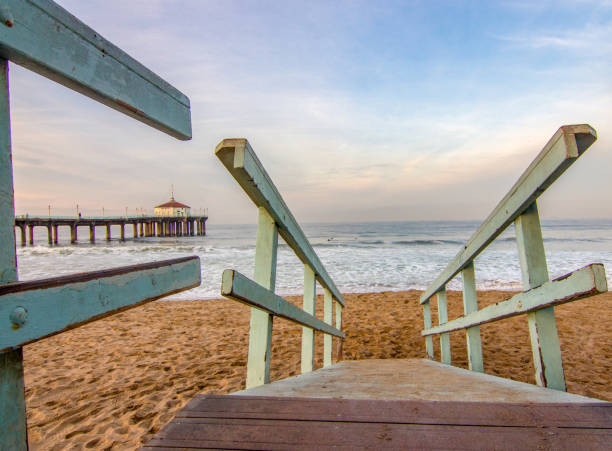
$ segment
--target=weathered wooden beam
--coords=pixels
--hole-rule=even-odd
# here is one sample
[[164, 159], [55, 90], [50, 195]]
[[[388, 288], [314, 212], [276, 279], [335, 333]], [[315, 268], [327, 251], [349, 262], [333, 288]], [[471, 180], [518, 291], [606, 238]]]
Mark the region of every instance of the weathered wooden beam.
[[[423, 304], [423, 308], [424, 324], [425, 330], [429, 330], [432, 326], [431, 309], [429, 300]], [[426, 351], [427, 355], [430, 359], [434, 359], [435, 355], [434, 352], [433, 339], [430, 335], [425, 337], [426, 345]]]
[[[0, 285], [12, 283], [17, 280], [17, 270], [14, 227], [14, 201], [10, 121], [8, 62], [0, 57]], [[27, 430], [24, 386], [23, 353], [21, 348], [0, 353], [0, 449], [20, 451], [27, 449]], [[25, 224], [21, 228], [22, 245], [25, 245]]]
[[[481, 338], [479, 326], [474, 326], [466, 329], [466, 337], [468, 360], [469, 369], [473, 371], [484, 372]], [[463, 294], [464, 314], [467, 315], [478, 310], [477, 293], [476, 288], [474, 264], [472, 262], [462, 270]]]
[[179, 139], [191, 139], [190, 101], [186, 96], [122, 51], [54, 2], [47, 0], [4, 0], [2, 6], [8, 17], [0, 27], [0, 56], [40, 74]]
[[[249, 335], [249, 345], [247, 367], [246, 388], [252, 388], [269, 382], [270, 374], [271, 345], [273, 325], [273, 317], [269, 312], [256, 308], [251, 308]], [[278, 238], [278, 232], [274, 221], [264, 208], [259, 208], [255, 257], [255, 263], [254, 276], [256, 283], [273, 292], [275, 287]]]
[[[564, 391], [566, 389], [560, 343], [558, 336], [554, 307], [548, 307], [527, 313], [536, 383], [542, 386]], [[547, 265], [537, 205], [535, 200], [515, 221], [516, 239], [518, 247], [524, 289], [531, 289], [541, 285], [549, 280]]]
[[[314, 371], [315, 351], [315, 339], [314, 330], [309, 327], [302, 327], [302, 334], [301, 359], [301, 374]], [[303, 311], [314, 317], [316, 305], [316, 284], [315, 273], [308, 265], [304, 265], [304, 281], [303, 304]]]
[[[340, 302], [335, 302], [335, 306], [336, 316], [335, 325], [337, 330], [340, 331], [342, 330], [342, 313], [343, 307]], [[343, 339], [338, 344], [336, 358], [336, 362], [342, 361], [343, 357]]]
[[[448, 317], [447, 300], [446, 291], [447, 290], [443, 289], [437, 292], [438, 320], [439, 325], [442, 325], [448, 322]], [[451, 362], [451, 358], [450, 333], [442, 333], [440, 336], [441, 362], [450, 366]]]
[[217, 156], [247, 194], [258, 207], [264, 207], [274, 219], [277, 225], [281, 236], [305, 265], [309, 265], [314, 271], [317, 279], [323, 287], [329, 289], [333, 296], [344, 306], [344, 299], [331, 278], [280, 194], [246, 139], [226, 139], [217, 145], [215, 152]]
[[[328, 289], [324, 288], [324, 321], [328, 324], [332, 325], [333, 313], [333, 298], [331, 293]], [[332, 336], [325, 334], [324, 339], [323, 366], [326, 367], [332, 365]]]
[[422, 294], [420, 298], [421, 304], [431, 297], [452, 279], [498, 236], [556, 180], [597, 138], [595, 130], [588, 125], [568, 125], [560, 128], [553, 136], [515, 184], [479, 228], [437, 278]]
[[604, 266], [600, 264], [592, 264], [533, 289], [518, 294], [509, 299], [484, 308], [438, 326], [427, 328], [421, 332], [422, 336], [428, 336], [460, 330], [492, 322], [511, 317], [577, 300], [599, 294], [607, 291], [607, 281]]
[[307, 313], [298, 307], [287, 301], [273, 292], [252, 281], [243, 275], [233, 270], [227, 269], [223, 272], [221, 294], [223, 296], [266, 311], [277, 316], [290, 320], [296, 323], [324, 333], [333, 335], [340, 338], [345, 338], [345, 334], [339, 330], [325, 323], [314, 316]]
[[23, 282], [16, 282], [0, 286], [0, 317], [3, 325], [0, 329], [0, 351], [7, 351], [104, 317], [129, 308], [198, 286], [201, 278], [199, 258], [194, 256], [118, 268], [77, 274], [47, 279]]

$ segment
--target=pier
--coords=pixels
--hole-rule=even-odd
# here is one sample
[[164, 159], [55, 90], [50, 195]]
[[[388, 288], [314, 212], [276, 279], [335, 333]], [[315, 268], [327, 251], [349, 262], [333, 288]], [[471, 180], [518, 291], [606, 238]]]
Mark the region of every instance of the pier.
[[23, 216], [15, 218], [15, 228], [19, 229], [21, 240], [21, 246], [26, 246], [26, 242], [34, 246], [34, 227], [46, 227], [49, 245], [58, 244], [58, 230], [60, 226], [70, 228], [70, 243], [78, 243], [78, 227], [85, 227], [89, 228], [89, 243], [96, 243], [96, 227], [105, 227], [105, 241], [111, 241], [111, 227], [115, 225], [120, 227], [120, 240], [125, 242], [125, 230], [130, 224], [133, 228], [133, 238], [160, 237], [204, 236], [206, 232], [206, 224], [207, 216], [166, 217], [158, 216], [128, 216], [106, 217], [35, 217]]

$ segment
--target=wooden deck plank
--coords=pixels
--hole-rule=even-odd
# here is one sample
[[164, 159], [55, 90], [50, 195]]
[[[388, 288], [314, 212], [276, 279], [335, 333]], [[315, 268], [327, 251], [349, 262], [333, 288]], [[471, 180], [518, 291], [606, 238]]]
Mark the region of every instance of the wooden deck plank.
[[[177, 417], [148, 444], [145, 449], [176, 448], [208, 449], [212, 448], [235, 449], [365, 448], [444, 449], [605, 449], [612, 439], [611, 404], [552, 404], [543, 405], [492, 403], [404, 401], [382, 401], [261, 397], [200, 396], [190, 402], [183, 412], [194, 417]], [[219, 412], [218, 418], [211, 417], [212, 411]], [[251, 418], [235, 418], [243, 413]], [[588, 427], [577, 427], [584, 423]]]
[[[543, 405], [531, 403], [502, 403], [426, 401], [342, 400], [338, 399], [322, 398], [265, 397], [254, 396], [228, 397], [224, 395], [199, 395], [194, 398], [178, 413], [176, 418], [216, 418], [273, 419], [311, 421], [356, 421], [388, 423], [441, 424], [468, 425], [475, 424], [492, 426], [563, 427], [606, 428], [612, 426], [612, 403], [587, 403], [583, 404], [549, 403]], [[464, 408], [471, 412], [470, 416], [463, 416]], [[294, 408], [299, 402], [299, 409]]]

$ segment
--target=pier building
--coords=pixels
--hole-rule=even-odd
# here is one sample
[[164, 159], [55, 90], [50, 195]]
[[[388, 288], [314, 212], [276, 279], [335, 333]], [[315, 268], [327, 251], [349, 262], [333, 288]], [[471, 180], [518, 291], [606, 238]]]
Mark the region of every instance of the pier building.
[[172, 195], [170, 201], [154, 207], [154, 217], [184, 217], [189, 216], [190, 212], [190, 207], [182, 203], [176, 201]]

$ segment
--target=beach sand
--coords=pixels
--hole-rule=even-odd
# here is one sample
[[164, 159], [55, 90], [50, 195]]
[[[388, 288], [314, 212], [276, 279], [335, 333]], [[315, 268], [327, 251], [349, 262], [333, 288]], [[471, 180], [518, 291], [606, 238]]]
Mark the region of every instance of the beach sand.
[[[154, 302], [24, 347], [29, 446], [34, 450], [87, 449], [135, 449], [157, 432], [197, 393], [230, 393], [244, 388], [248, 342], [249, 307], [227, 300], [207, 301]], [[392, 358], [419, 358], [425, 356], [424, 340], [420, 336], [423, 323], [418, 291], [346, 294], [347, 305], [343, 315], [343, 323], [347, 336], [343, 348], [345, 359]], [[605, 294], [556, 307], [568, 392], [612, 401], [612, 343], [608, 327], [612, 312], [612, 294]], [[486, 373], [533, 383], [533, 371], [526, 316], [520, 316], [481, 327], [485, 368]], [[276, 318], [274, 327], [271, 378], [275, 380], [298, 374], [300, 363], [301, 327]], [[467, 368], [464, 332], [451, 333], [453, 364]], [[514, 293], [499, 291], [478, 292], [480, 308], [507, 298]], [[462, 314], [461, 293], [448, 292], [449, 317], [454, 318]], [[322, 336], [317, 333], [317, 366], [322, 364]], [[317, 316], [322, 317], [322, 300], [319, 296]], [[436, 303], [432, 303], [433, 322], [437, 322]], [[290, 297], [291, 302], [301, 303], [300, 298]], [[436, 356], [439, 360], [439, 347], [436, 339]]]

